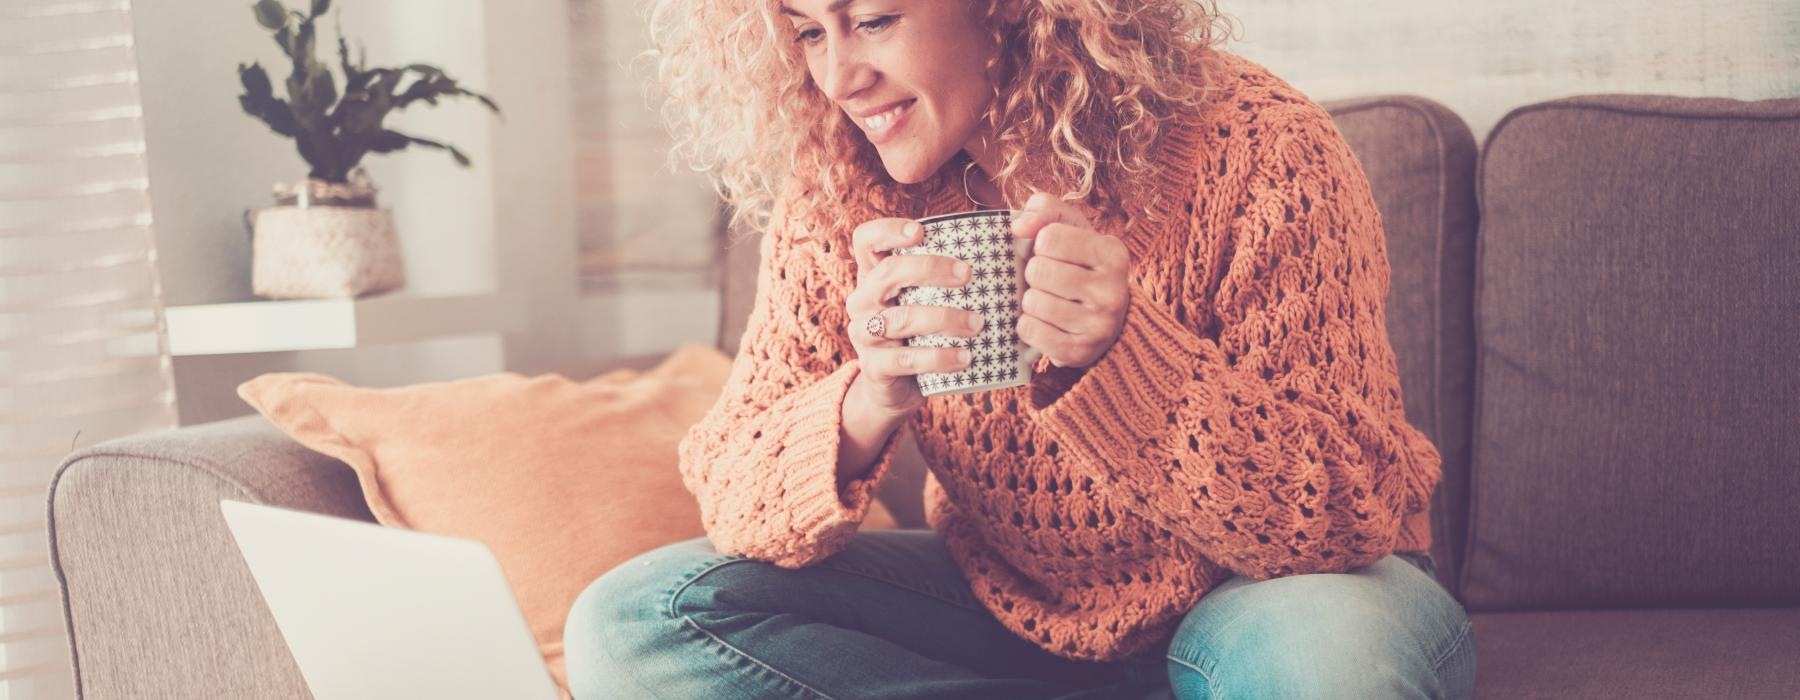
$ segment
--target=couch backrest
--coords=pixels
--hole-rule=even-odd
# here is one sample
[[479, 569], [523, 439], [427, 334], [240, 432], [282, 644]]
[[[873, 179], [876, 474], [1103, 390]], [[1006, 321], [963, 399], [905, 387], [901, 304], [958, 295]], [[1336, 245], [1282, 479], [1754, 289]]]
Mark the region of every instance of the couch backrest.
[[1471, 319], [1476, 219], [1473, 180], [1477, 151], [1470, 130], [1460, 118], [1441, 104], [1415, 96], [1383, 96], [1323, 103], [1364, 169], [1381, 214], [1389, 258], [1390, 284], [1385, 308], [1388, 336], [1397, 356], [1407, 420], [1432, 440], [1442, 456], [1442, 479], [1432, 499], [1433, 556], [1440, 581], [1454, 592], [1452, 575], [1461, 559], [1468, 488], [1469, 425], [1473, 402], [1473, 332]]
[[1470, 541], [1459, 592], [1470, 610], [1800, 604], [1800, 400], [1800, 99], [1758, 101], [1639, 96], [1588, 96], [1514, 109], [1489, 133], [1477, 175], [1481, 222], [1476, 292], [1477, 404], [1473, 433]]

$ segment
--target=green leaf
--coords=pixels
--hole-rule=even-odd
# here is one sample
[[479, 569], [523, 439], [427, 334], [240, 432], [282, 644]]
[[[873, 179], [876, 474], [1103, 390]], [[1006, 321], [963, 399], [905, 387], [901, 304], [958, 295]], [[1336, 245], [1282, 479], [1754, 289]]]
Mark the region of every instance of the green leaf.
[[369, 141], [369, 151], [379, 153], [388, 153], [404, 149], [413, 140], [409, 136], [390, 130], [384, 129], [374, 134]]
[[416, 137], [385, 129], [373, 137], [370, 143], [370, 152], [384, 153], [402, 150], [410, 144], [439, 149], [447, 151], [460, 166], [469, 167], [472, 161], [462, 152], [453, 146], [432, 140]]
[[316, 17], [322, 15], [328, 12], [330, 7], [330, 0], [312, 0], [311, 7], [311, 16]]
[[240, 81], [245, 88], [246, 92], [254, 96], [272, 96], [272, 85], [265, 70], [258, 63], [254, 62], [247, 66], [239, 64]]
[[267, 29], [274, 30], [283, 28], [287, 24], [288, 10], [279, 0], [259, 0], [253, 5], [253, 10], [258, 22]]
[[494, 100], [488, 96], [476, 92], [463, 90], [461, 94], [474, 97], [488, 108], [504, 122], [504, 115], [500, 108]]
[[345, 76], [347, 92], [360, 75], [358, 69], [351, 61], [348, 45], [340, 30], [338, 39], [339, 49], [340, 66]]
[[437, 67], [424, 64], [410, 64], [403, 69], [416, 72], [421, 75], [397, 97], [394, 108], [399, 109], [404, 108], [414, 102], [423, 101], [433, 106], [438, 106], [438, 97], [449, 96], [463, 96], [475, 98], [504, 120], [504, 116], [496, 102], [489, 97], [460, 87], [455, 80]]
[[338, 96], [336, 89], [334, 77], [323, 63], [313, 62], [309, 71], [307, 89], [311, 101], [307, 104], [309, 108], [323, 114], [337, 102]]
[[293, 56], [295, 49], [293, 41], [293, 34], [288, 27], [284, 26], [275, 33], [274, 38], [277, 44], [281, 49], [284, 55]]
[[314, 28], [312, 22], [308, 21], [302, 23], [298, 34], [295, 40], [296, 44], [296, 51], [292, 56], [296, 68], [304, 67], [311, 60], [314, 55], [316, 45]]
[[284, 136], [297, 137], [302, 130], [295, 120], [291, 106], [273, 96], [271, 83], [265, 71], [257, 63], [247, 66], [239, 65], [240, 80], [246, 91], [238, 98], [245, 112], [264, 121], [273, 131]]

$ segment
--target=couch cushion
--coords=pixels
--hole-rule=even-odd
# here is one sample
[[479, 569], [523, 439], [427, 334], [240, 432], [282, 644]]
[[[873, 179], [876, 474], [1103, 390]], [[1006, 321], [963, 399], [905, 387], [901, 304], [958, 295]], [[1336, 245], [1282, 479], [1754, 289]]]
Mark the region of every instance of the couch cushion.
[[1476, 693], [1478, 697], [1579, 699], [1584, 698], [1800, 698], [1800, 613], [1800, 608], [1768, 609], [1730, 609], [1626, 610], [1471, 614], [1476, 642]]
[[1417, 96], [1384, 96], [1323, 103], [1360, 163], [1370, 183], [1383, 224], [1390, 264], [1390, 287], [1386, 303], [1386, 327], [1399, 364], [1406, 418], [1432, 440], [1442, 455], [1442, 478], [1431, 504], [1433, 535], [1432, 557], [1437, 563], [1439, 580], [1452, 592], [1464, 540], [1467, 490], [1468, 429], [1472, 407], [1473, 359], [1472, 298], [1476, 223], [1473, 182], [1476, 147], [1467, 125], [1445, 106]]
[[1594, 607], [1786, 605], [1800, 603], [1800, 470], [1800, 352], [1800, 204], [1794, 170], [1800, 147], [1800, 98], [1757, 102], [1646, 96], [1588, 96], [1514, 109], [1489, 135], [1477, 177], [1482, 221], [1477, 256], [1477, 403], [1472, 456], [1471, 542], [1459, 589], [1470, 610]]

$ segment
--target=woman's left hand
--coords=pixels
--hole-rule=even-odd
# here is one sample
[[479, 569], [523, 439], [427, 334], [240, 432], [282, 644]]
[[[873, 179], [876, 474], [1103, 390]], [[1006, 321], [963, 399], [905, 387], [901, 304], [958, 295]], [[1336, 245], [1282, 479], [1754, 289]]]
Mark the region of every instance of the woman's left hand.
[[1116, 236], [1099, 234], [1076, 208], [1048, 193], [1036, 192], [1012, 220], [1014, 237], [1035, 238], [1024, 276], [1026, 284], [1017, 331], [1022, 342], [1041, 351], [1057, 367], [1087, 367], [1099, 359], [1115, 342], [1122, 327], [1128, 302], [1127, 273], [1130, 261], [1129, 250]]

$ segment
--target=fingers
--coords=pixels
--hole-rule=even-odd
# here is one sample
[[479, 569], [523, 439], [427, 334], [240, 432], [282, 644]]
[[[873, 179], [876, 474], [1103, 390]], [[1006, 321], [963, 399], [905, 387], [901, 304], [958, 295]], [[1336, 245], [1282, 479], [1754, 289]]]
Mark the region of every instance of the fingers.
[[901, 305], [888, 308], [882, 312], [886, 323], [885, 336], [890, 339], [900, 339], [931, 334], [961, 337], [975, 337], [985, 325], [985, 317], [979, 312], [941, 306], [911, 305]]
[[1022, 297], [1021, 309], [1027, 317], [1038, 319], [1064, 333], [1078, 333], [1083, 332], [1080, 321], [1088, 315], [1080, 304], [1055, 295], [1038, 288], [1027, 289]]
[[1034, 256], [1027, 260], [1024, 269], [1024, 279], [1028, 289], [1038, 289], [1078, 304], [1086, 304], [1094, 272], [1078, 265], [1047, 257]]
[[[972, 363], [972, 356], [967, 349], [953, 347], [877, 347], [858, 351], [862, 370], [886, 378], [915, 375], [928, 372], [954, 372], [968, 368]], [[964, 355], [971, 355], [967, 360]]]
[[966, 263], [951, 257], [936, 255], [901, 255], [883, 257], [871, 272], [859, 279], [858, 287], [851, 295], [852, 303], [858, 303], [865, 313], [871, 313], [898, 295], [903, 288], [916, 286], [957, 287], [965, 286], [972, 278], [972, 272]]
[[853, 232], [852, 246], [858, 270], [859, 281], [875, 268], [893, 249], [917, 245], [923, 242], [924, 227], [914, 220], [893, 217], [870, 220], [858, 226]]
[[1129, 252], [1125, 245], [1115, 237], [1107, 236], [1073, 225], [1058, 222], [1044, 225], [1036, 234], [1032, 250], [1032, 255], [1046, 257], [1078, 265], [1091, 270], [1115, 270], [1129, 267]]
[[1036, 349], [1051, 357], [1068, 357], [1077, 349], [1072, 335], [1035, 316], [1023, 316], [1019, 321], [1016, 332], [1023, 344]]
[[1014, 236], [1022, 238], [1035, 237], [1042, 228], [1053, 223], [1060, 223], [1091, 230], [1091, 225], [1083, 214], [1074, 205], [1046, 192], [1039, 191], [1033, 194], [1017, 214], [1012, 217], [1012, 228]]

